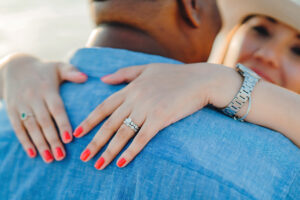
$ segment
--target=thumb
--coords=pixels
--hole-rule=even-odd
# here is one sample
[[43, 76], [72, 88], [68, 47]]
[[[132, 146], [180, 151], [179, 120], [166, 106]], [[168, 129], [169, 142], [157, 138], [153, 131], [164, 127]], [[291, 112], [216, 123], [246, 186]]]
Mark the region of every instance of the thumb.
[[101, 81], [102, 81], [105, 83], [114, 85], [115, 84], [120, 84], [125, 82], [128, 83], [134, 80], [135, 79], [143, 72], [146, 67], [146, 66], [142, 65], [144, 66], [135, 66], [124, 68], [123, 68], [112, 74], [111, 74], [101, 77]]
[[87, 75], [81, 72], [76, 68], [72, 65], [67, 63], [59, 63], [58, 66], [58, 73], [61, 81], [68, 81], [76, 83], [82, 83], [86, 81], [88, 77]]

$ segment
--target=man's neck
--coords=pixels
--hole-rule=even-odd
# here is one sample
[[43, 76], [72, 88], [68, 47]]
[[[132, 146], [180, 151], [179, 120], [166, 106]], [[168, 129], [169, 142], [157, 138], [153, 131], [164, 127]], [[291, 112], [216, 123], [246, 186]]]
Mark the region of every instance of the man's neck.
[[146, 33], [142, 31], [129, 26], [118, 24], [103, 24], [94, 30], [90, 37], [88, 42], [87, 47], [107, 47], [125, 49], [140, 52], [159, 55], [167, 57], [169, 56], [166, 52], [158, 42]]

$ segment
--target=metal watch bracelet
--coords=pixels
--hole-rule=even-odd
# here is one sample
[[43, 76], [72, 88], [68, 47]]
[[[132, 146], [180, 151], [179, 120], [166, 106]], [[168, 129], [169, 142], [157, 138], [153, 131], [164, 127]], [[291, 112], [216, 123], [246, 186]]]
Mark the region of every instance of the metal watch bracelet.
[[246, 115], [239, 119], [236, 115], [248, 100], [250, 100], [252, 91], [257, 83], [261, 78], [254, 72], [250, 69], [241, 64], [237, 64], [237, 67], [236, 65], [237, 70], [244, 78], [242, 86], [239, 91], [233, 99], [228, 105], [226, 108], [222, 109], [222, 112], [229, 116], [234, 118], [235, 119], [242, 121], [245, 119], [249, 112], [250, 110], [251, 104], [249, 101], [249, 106]]

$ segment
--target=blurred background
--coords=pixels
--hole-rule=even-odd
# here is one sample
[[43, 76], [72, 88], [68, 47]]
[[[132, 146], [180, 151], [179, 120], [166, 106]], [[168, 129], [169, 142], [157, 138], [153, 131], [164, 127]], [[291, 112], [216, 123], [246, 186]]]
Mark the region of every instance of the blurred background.
[[87, 40], [93, 26], [91, 22], [88, 6], [88, 0], [51, 0], [47, 1], [43, 0], [28, 0], [24, 1], [18, 0], [0, 0], [0, 58], [12, 52], [21, 52], [33, 54], [43, 59], [50, 60], [66, 60], [68, 55], [74, 50], [84, 46]]

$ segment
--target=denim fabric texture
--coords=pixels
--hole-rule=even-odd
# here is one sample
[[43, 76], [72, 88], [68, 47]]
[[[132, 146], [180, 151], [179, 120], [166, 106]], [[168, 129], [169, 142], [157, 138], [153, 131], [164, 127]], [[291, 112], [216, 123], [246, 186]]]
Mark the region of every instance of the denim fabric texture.
[[[100, 153], [91, 161], [84, 163], [79, 159], [81, 153], [91, 140], [102, 123], [89, 134], [66, 145], [67, 156], [63, 161], [45, 164], [40, 157], [33, 159], [28, 158], [17, 139], [10, 125], [4, 105], [0, 110], [0, 200], [49, 200], [80, 199], [117, 200], [134, 199], [138, 200], [157, 199], [260, 199], [264, 200], [273, 199], [300, 199], [300, 150], [288, 139], [279, 133], [256, 125], [236, 121], [209, 107], [203, 109], [162, 130], [128, 166], [122, 169], [117, 168], [114, 160], [104, 171], [99, 171], [94, 168], [94, 164]], [[88, 48], [78, 50], [70, 61], [89, 77], [89, 81], [83, 84], [64, 83], [61, 88], [61, 93], [73, 128], [80, 124], [94, 108], [109, 96], [124, 87], [125, 84], [115, 86], [103, 84], [99, 78], [124, 67], [158, 62], [179, 64], [180, 62], [163, 57], [118, 49], [102, 48]]]

